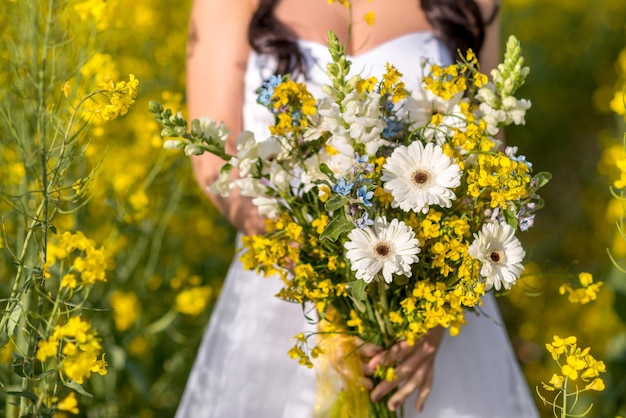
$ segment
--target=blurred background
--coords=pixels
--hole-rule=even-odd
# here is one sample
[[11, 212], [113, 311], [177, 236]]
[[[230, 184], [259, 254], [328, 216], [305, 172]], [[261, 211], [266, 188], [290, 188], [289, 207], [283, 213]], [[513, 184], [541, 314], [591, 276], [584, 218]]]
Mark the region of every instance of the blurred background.
[[[106, 73], [125, 79], [132, 72], [140, 82], [136, 103], [128, 114], [105, 126], [96, 125], [90, 132], [86, 163], [96, 170], [85, 191], [91, 196], [86, 204], [54, 219], [57, 230], [80, 230], [109, 251], [107, 282], [95, 284], [83, 309], [99, 333], [109, 366], [106, 376], [94, 376], [84, 385], [94, 398], [79, 397], [80, 417], [172, 417], [230, 260], [235, 254], [233, 230], [222, 220], [194, 182], [187, 158], [163, 150], [159, 129], [148, 110], [148, 101], [156, 100], [173, 109], [185, 111], [185, 48], [190, 0], [139, 0], [131, 2], [86, 0], [77, 2], [86, 18], [101, 29], [103, 34], [90, 52], [77, 57], [83, 79]], [[519, 95], [533, 101], [525, 125], [507, 130], [507, 143], [518, 146], [536, 170], [552, 172], [553, 180], [541, 191], [546, 207], [539, 212], [534, 227], [520, 237], [528, 254], [528, 273], [511, 293], [499, 299], [511, 338], [532, 391], [556, 371], [544, 345], [555, 336], [577, 335], [581, 347], [591, 346], [593, 355], [607, 364], [606, 390], [589, 399], [595, 404], [590, 416], [613, 417], [626, 414], [626, 274], [613, 265], [608, 250], [617, 261], [626, 259], [626, 240], [616, 228], [625, 211], [622, 202], [610, 193], [613, 182], [622, 176], [618, 162], [624, 159], [625, 112], [621, 98], [626, 76], [626, 3], [622, 0], [503, 0], [501, 15], [503, 39], [514, 33], [520, 40], [531, 72]], [[596, 301], [584, 305], [571, 303], [558, 290], [567, 279], [562, 273], [592, 272], [596, 281], [604, 282]], [[8, 69], [12, 45], [6, 40], [17, 34], [15, 21], [7, 19], [20, 2], [4, 0], [0, 28], [4, 47], [0, 51], [0, 87], [14, 85], [16, 74]], [[19, 183], [22, 170], [4, 132], [0, 162], [0, 183], [5, 191], [14, 183]], [[0, 255], [0, 299], [9, 294], [14, 267], [5, 250]], [[0, 352], [0, 376], [5, 383], [14, 378], [14, 350], [9, 343]], [[21, 221], [4, 199], [0, 205], [4, 231], [10, 236]], [[57, 93], [66, 80], [59, 75]], [[552, 416], [549, 408], [542, 407], [544, 416]]]

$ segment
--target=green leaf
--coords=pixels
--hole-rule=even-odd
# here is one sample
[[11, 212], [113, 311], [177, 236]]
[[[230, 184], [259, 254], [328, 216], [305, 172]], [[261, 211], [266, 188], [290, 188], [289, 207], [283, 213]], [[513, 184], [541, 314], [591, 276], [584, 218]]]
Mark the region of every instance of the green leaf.
[[89, 398], [93, 398], [93, 395], [87, 392], [81, 385], [76, 382], [72, 380], [70, 381], [65, 381], [64, 384], [67, 387], [75, 391], [79, 394], [83, 396], [85, 396]]
[[320, 171], [325, 174], [334, 182], [336, 182], [336, 179], [334, 173], [329, 167], [326, 163], [321, 163], [319, 166]]
[[396, 275], [398, 276], [394, 276], [394, 278], [393, 283], [400, 287], [402, 287], [408, 284], [410, 278], [404, 275]]
[[361, 302], [365, 300], [366, 294], [367, 283], [363, 280], [359, 279], [351, 283], [351, 287], [352, 295], [356, 300], [361, 301]]
[[358, 300], [352, 296], [351, 295], [351, 299], [352, 301], [354, 306], [359, 312], [364, 313], [366, 312], [366, 308], [365, 304], [361, 301]]
[[515, 229], [517, 229], [518, 225], [518, 221], [516, 216], [514, 212], [511, 210], [507, 210], [503, 212], [507, 224], [508, 224], [514, 228]]
[[324, 206], [327, 211], [334, 211], [340, 208], [345, 207], [348, 203], [348, 199], [344, 196], [337, 194], [336, 194], [327, 201]]
[[6, 391], [7, 395], [21, 397], [27, 398], [31, 400], [35, 403], [37, 403], [39, 399], [35, 394], [31, 392], [15, 391]]
[[9, 337], [13, 335], [15, 329], [18, 324], [23, 312], [23, 305], [21, 299], [14, 307], [9, 316], [7, 323], [7, 334]]
[[549, 182], [552, 178], [552, 174], [548, 172], [540, 172], [534, 177], [537, 181], [537, 185], [536, 190], [539, 189]]
[[320, 235], [320, 239], [327, 239], [333, 242], [335, 242], [341, 234], [349, 231], [353, 229], [354, 227], [353, 223], [349, 222], [344, 216], [337, 216], [331, 221]]

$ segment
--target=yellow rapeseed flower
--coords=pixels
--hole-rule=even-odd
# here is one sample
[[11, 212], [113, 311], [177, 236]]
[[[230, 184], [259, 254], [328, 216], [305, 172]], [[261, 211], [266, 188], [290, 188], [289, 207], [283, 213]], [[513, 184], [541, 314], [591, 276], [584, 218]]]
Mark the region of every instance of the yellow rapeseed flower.
[[200, 314], [205, 311], [212, 294], [212, 289], [208, 286], [200, 286], [185, 290], [184, 290], [176, 296], [175, 305], [178, 312], [185, 314], [195, 316]]
[[56, 405], [56, 408], [61, 411], [65, 411], [69, 412], [73, 414], [78, 414], [79, 412], [78, 403], [74, 392], [70, 392], [65, 398], [60, 400]]
[[123, 332], [129, 329], [135, 322], [141, 311], [141, 305], [135, 293], [116, 290], [111, 293], [110, 299], [110, 303], [113, 310], [113, 317], [116, 329]]

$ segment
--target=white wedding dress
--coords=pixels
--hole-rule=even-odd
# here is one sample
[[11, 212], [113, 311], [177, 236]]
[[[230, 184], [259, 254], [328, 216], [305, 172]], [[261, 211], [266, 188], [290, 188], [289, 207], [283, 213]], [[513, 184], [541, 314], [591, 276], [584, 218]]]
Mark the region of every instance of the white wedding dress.
[[[300, 306], [282, 301], [275, 297], [282, 283], [275, 277], [265, 278], [244, 270], [237, 259], [232, 264], [188, 380], [176, 417], [181, 418], [291, 418], [313, 417], [315, 401], [315, 371], [305, 368], [286, 355], [293, 342], [289, 340], [297, 333], [316, 328], [306, 322]], [[406, 401], [405, 418], [533, 418], [539, 416], [514, 356], [493, 297], [486, 297], [482, 316], [467, 314], [467, 324], [457, 337], [445, 336], [436, 358], [433, 387], [423, 412], [419, 414], [414, 411], [415, 394]], [[385, 72], [385, 62], [391, 62], [399, 69], [408, 88], [414, 88], [421, 75], [421, 64], [425, 58], [435, 63], [446, 64], [451, 60], [442, 43], [429, 32], [417, 32], [396, 38], [362, 54], [350, 57], [353, 72], [380, 77]], [[248, 62], [245, 80], [244, 129], [253, 131], [258, 139], [268, 136], [267, 126], [273, 121], [269, 111], [256, 103], [255, 91], [274, 70], [274, 58], [252, 53]], [[321, 85], [327, 82], [325, 67], [330, 55], [324, 45], [302, 40], [300, 46], [309, 64], [309, 78], [307, 84], [313, 94], [319, 97]]]

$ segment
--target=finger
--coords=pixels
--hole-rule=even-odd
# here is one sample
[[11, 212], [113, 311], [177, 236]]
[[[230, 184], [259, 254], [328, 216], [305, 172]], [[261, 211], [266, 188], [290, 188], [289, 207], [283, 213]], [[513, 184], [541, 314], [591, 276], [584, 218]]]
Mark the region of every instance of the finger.
[[420, 345], [403, 360], [395, 369], [396, 379], [391, 382], [384, 381], [379, 383], [372, 392], [372, 398], [380, 399], [400, 384], [404, 382], [395, 403], [400, 403], [420, 385], [427, 370], [431, 369], [433, 357], [428, 347]]
[[397, 378], [391, 381], [384, 380], [376, 385], [370, 393], [370, 397], [373, 402], [377, 402], [390, 392], [397, 387], [400, 381]]
[[357, 344], [359, 353], [362, 357], [371, 358], [384, 350], [381, 347], [372, 343], [367, 343], [360, 339], [357, 339]]
[[415, 407], [418, 412], [422, 412], [427, 399], [431, 391], [433, 382], [433, 378], [434, 374], [431, 367], [425, 377], [419, 393], [416, 400]]
[[414, 372], [407, 380], [390, 398], [388, 402], [388, 406], [390, 410], [394, 410], [411, 395], [414, 391], [419, 390], [418, 398], [416, 400], [416, 408], [419, 412], [423, 406], [428, 395], [432, 384], [432, 366], [428, 364], [424, 364], [414, 371]]
[[368, 390], [369, 391], [371, 391], [373, 387], [373, 382], [371, 379], [363, 377], [363, 378], [360, 379], [361, 386]]
[[371, 360], [382, 365], [389, 365], [400, 361], [409, 354], [416, 349], [416, 346], [409, 346], [406, 341], [402, 341], [391, 346], [388, 350], [384, 350], [377, 353]]

